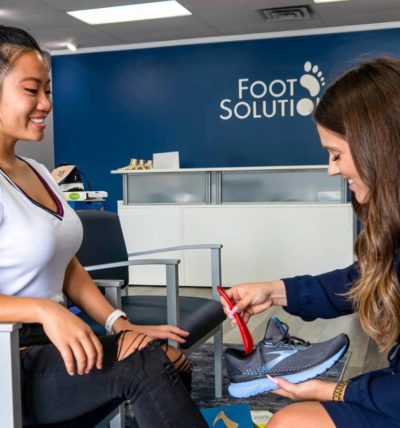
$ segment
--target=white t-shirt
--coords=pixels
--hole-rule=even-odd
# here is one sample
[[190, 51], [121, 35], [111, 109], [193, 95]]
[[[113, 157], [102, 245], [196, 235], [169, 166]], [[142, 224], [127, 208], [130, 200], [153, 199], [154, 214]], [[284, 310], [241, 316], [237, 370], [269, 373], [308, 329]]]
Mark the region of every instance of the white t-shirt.
[[77, 215], [65, 200], [58, 186], [47, 169], [42, 165], [32, 159], [22, 158], [31, 167], [49, 190], [58, 206], [58, 213], [52, 212], [31, 199], [0, 169], [0, 294], [9, 295], [46, 298], [61, 303], [65, 300], [62, 291], [66, 267], [78, 250], [81, 244], [83, 232], [81, 223]]

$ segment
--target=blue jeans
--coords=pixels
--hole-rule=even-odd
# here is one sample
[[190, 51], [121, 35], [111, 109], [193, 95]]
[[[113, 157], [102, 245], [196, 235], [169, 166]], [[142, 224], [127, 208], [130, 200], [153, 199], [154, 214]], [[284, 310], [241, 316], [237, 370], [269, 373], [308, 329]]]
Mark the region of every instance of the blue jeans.
[[112, 410], [128, 399], [132, 403], [137, 423], [142, 428], [158, 427], [173, 428], [206, 428], [207, 425], [183, 384], [175, 368], [157, 342], [153, 342], [119, 362], [116, 357], [118, 345], [114, 336], [100, 338], [104, 349], [104, 358], [102, 370], [93, 369], [89, 374], [69, 376], [59, 352], [52, 344], [42, 345], [34, 345], [21, 352], [21, 379], [23, 411], [23, 423], [26, 427], [30, 426], [89, 428], [95, 426]]

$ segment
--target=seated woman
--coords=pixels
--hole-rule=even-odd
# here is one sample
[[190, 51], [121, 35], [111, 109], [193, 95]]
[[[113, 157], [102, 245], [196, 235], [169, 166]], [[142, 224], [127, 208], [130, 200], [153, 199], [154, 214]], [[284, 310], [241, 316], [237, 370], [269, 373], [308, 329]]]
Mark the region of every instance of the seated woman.
[[[44, 134], [46, 118], [52, 108], [49, 69], [49, 59], [31, 35], [20, 29], [0, 25], [0, 315], [0, 322], [21, 322], [21, 361], [23, 426], [93, 427], [123, 401], [131, 400], [139, 427], [203, 427], [207, 426], [181, 380], [190, 378], [190, 366], [184, 356], [174, 348], [159, 345], [158, 339], [172, 339], [182, 344], [189, 333], [172, 326], [139, 326], [131, 324], [121, 311], [117, 311], [108, 303], [75, 257], [82, 239], [82, 226], [78, 217], [65, 201], [58, 187], [45, 167], [31, 159], [19, 157], [14, 153], [17, 140], [41, 141]], [[98, 338], [87, 325], [64, 306], [65, 296], [116, 335]]]

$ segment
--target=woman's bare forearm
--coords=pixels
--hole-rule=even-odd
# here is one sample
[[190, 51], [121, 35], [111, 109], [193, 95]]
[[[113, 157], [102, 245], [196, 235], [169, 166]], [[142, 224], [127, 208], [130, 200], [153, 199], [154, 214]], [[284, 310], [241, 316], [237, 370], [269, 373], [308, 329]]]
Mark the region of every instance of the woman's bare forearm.
[[85, 270], [78, 261], [75, 256], [71, 261], [67, 268], [64, 283], [63, 291], [76, 305], [101, 325], [104, 325], [107, 318], [115, 308], [108, 302]]
[[0, 323], [12, 323], [16, 322], [27, 323], [42, 323], [47, 311], [50, 310], [53, 305], [57, 305], [57, 303], [50, 300], [42, 298], [26, 297], [0, 295]]

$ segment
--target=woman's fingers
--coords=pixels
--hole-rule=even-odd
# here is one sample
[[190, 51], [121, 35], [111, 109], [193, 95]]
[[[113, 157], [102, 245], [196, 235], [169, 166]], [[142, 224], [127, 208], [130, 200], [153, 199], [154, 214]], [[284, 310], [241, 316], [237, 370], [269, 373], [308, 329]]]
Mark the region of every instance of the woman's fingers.
[[185, 343], [187, 341], [181, 337], [177, 335], [170, 332], [165, 337], [166, 339], [170, 339], [175, 341], [181, 344]]
[[71, 347], [66, 343], [58, 347], [58, 349], [64, 362], [66, 369], [67, 373], [71, 376], [75, 374], [75, 361]]
[[280, 396], [292, 399], [295, 399], [294, 391], [295, 391], [297, 387], [298, 386], [294, 384], [286, 381], [285, 379], [273, 377], [268, 375], [266, 376], [279, 388], [270, 392]]
[[135, 332], [144, 334], [154, 339], [170, 339], [182, 344], [186, 342], [186, 339], [190, 333], [178, 327], [169, 325], [153, 326], [143, 326], [130, 324], [131, 328], [126, 328], [127, 330], [131, 330]]
[[245, 322], [248, 323], [249, 319], [250, 321], [251, 315], [251, 314], [246, 311], [243, 311], [242, 313], [242, 317]]
[[84, 331], [82, 332], [77, 332], [76, 335], [63, 338], [60, 337], [58, 343], [56, 345], [61, 354], [67, 371], [71, 375], [88, 373], [95, 367], [101, 370], [103, 358], [103, 350], [100, 340], [91, 332]]
[[77, 341], [72, 341], [70, 346], [73, 354], [76, 366], [76, 373], [80, 375], [84, 374], [86, 370], [86, 366], [88, 362], [88, 357], [81, 342]]
[[142, 332], [154, 338], [165, 339], [170, 339], [176, 341], [181, 344], [185, 343], [185, 337], [189, 336], [189, 333], [177, 327], [168, 325], [164, 325], [160, 326], [147, 326], [146, 330]]
[[96, 349], [97, 353], [96, 363], [95, 364], [97, 369], [101, 369], [103, 365], [103, 356], [104, 350], [103, 352], [103, 347], [98, 337], [93, 334], [95, 340], [94, 341], [94, 345]]
[[269, 376], [267, 377], [277, 385], [278, 389], [270, 392], [275, 394], [295, 400], [301, 401], [305, 400], [320, 401], [326, 401], [331, 399], [334, 387], [336, 386], [335, 382], [317, 379], [313, 379], [295, 384], [288, 381], [282, 378], [273, 378]]
[[176, 326], [168, 325], [163, 325], [165, 326], [160, 326], [161, 328], [171, 332], [172, 333], [181, 336], [185, 337], [189, 336], [189, 332], [186, 331]]
[[46, 312], [47, 316], [42, 321], [43, 327], [48, 337], [61, 353], [67, 372], [72, 375], [76, 373], [82, 374], [87, 373], [95, 367], [99, 369], [102, 367], [103, 355], [103, 349], [100, 341], [88, 325], [61, 305], [54, 302], [48, 302], [48, 309]]
[[[85, 373], [89, 373], [94, 367], [98, 367], [99, 361], [102, 362], [102, 347], [100, 342], [97, 337], [93, 334], [89, 333], [88, 335], [81, 339], [80, 344], [81, 345], [86, 358], [86, 364], [82, 371]], [[83, 373], [78, 371], [79, 375]]]
[[230, 310], [225, 300], [221, 296], [221, 301], [224, 311], [228, 317], [233, 318], [233, 325], [237, 324], [236, 323], [233, 317], [238, 312], [247, 323], [252, 315], [259, 313], [271, 306], [272, 302], [271, 297], [272, 285], [269, 283], [245, 283], [236, 285], [224, 291], [235, 306]]

